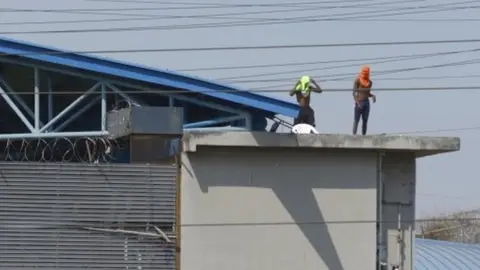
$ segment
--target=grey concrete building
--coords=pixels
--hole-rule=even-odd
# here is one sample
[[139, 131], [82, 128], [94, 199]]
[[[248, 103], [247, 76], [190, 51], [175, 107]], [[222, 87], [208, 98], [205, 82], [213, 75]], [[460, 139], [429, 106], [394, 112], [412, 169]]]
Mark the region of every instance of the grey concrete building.
[[[458, 138], [438, 138], [390, 136], [302, 135], [255, 132], [203, 133], [186, 133], [183, 139], [180, 224], [181, 270], [203, 270], [312, 269], [376, 269], [377, 247], [381, 250], [380, 255], [391, 266], [400, 264], [400, 269], [413, 270], [415, 199], [415, 160], [420, 157], [459, 150], [460, 143]], [[376, 220], [382, 220], [377, 229]]]

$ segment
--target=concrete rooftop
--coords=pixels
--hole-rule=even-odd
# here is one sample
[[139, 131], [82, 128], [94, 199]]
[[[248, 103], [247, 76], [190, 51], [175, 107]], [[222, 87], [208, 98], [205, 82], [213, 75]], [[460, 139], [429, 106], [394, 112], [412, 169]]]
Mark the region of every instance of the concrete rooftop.
[[460, 139], [457, 137], [427, 137], [396, 135], [380, 135], [358, 136], [338, 134], [300, 134], [257, 132], [242, 132], [235, 131], [231, 132], [185, 132], [183, 136], [183, 151], [188, 152], [192, 152], [196, 151], [197, 146], [230, 147], [261, 147], [284, 148], [311, 148], [334, 149], [369, 150], [400, 151], [413, 152], [419, 157], [460, 150]]

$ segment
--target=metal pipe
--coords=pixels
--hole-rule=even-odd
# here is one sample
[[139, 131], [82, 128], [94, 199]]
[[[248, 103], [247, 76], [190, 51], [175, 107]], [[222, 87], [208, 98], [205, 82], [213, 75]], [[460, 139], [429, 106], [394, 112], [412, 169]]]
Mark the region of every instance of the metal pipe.
[[[129, 83], [116, 81], [111, 79], [103, 79], [99, 76], [95, 76], [82, 74], [75, 72], [70, 71], [63, 69], [48, 67], [43, 67], [43, 69], [64, 74], [90, 79], [101, 81], [108, 84], [110, 88], [113, 90], [110, 86], [114, 86], [111, 84], [116, 84], [135, 89], [146, 91], [158, 91], [154, 93], [164, 96], [171, 96], [176, 99], [196, 104], [202, 106], [204, 106], [224, 111], [235, 114], [245, 113], [244, 111], [232, 109], [218, 104], [210, 104], [209, 102], [201, 101], [191, 98], [185, 97], [181, 95], [177, 95], [165, 93], [163, 93], [160, 90], [148, 87], [140, 87], [137, 85]], [[36, 65], [22, 63], [22, 62], [10, 59], [2, 58], [1, 62], [11, 63], [21, 65], [23, 66], [36, 67]]]
[[51, 121], [53, 117], [53, 95], [52, 82], [50, 76], [48, 79], [48, 99], [48, 121]]
[[68, 106], [61, 112], [50, 121], [41, 129], [40, 130], [41, 133], [50, 127], [61, 118], [77, 105], [79, 103], [85, 99], [87, 95], [96, 90], [100, 83], [97, 83], [93, 86], [82, 95], [79, 97]]
[[115, 85], [106, 83], [107, 86], [113, 91], [117, 94], [121, 96], [123, 98], [128, 101], [135, 106], [140, 107], [142, 107], [141, 103], [137, 100], [130, 96], [130, 95], [123, 93], [123, 91], [117, 87]]
[[183, 126], [184, 129], [192, 128], [196, 128], [209, 126], [217, 124], [225, 123], [243, 119], [245, 117], [241, 116], [231, 116], [229, 117], [217, 118], [215, 119], [197, 122], [185, 124]]
[[62, 123], [62, 124], [55, 128], [54, 132], [59, 132], [65, 128], [67, 126], [73, 121], [75, 120], [82, 114], [91, 108], [96, 102], [100, 100], [100, 96], [96, 97], [84, 106], [77, 111], [70, 117]]
[[40, 133], [28, 133], [6, 134], [0, 134], [0, 140], [17, 139], [31, 139], [44, 138], [67, 137], [72, 137], [70, 138], [79, 137], [95, 137], [106, 136], [110, 134], [106, 131], [86, 131], [82, 132], [62, 132]]
[[169, 99], [169, 107], [174, 107], [174, 98], [170, 96]]
[[7, 94], [4, 89], [0, 87], [0, 93], [1, 95], [7, 103], [20, 119], [25, 125], [32, 133], [36, 131], [29, 121], [20, 110]]
[[102, 131], [106, 131], [106, 124], [107, 108], [106, 89], [105, 83], [104, 85], [102, 82], [101, 87], [101, 129]]
[[249, 130], [252, 130], [252, 118], [250, 114], [246, 114], [244, 117], [245, 117], [245, 128]]
[[378, 251], [377, 262], [378, 269], [382, 269], [382, 260], [384, 260], [384, 254], [383, 219], [383, 190], [384, 186], [383, 171], [383, 161], [385, 153], [379, 152], [377, 155], [377, 213], [377, 227], [376, 225], [377, 231], [377, 247]]
[[403, 240], [402, 231], [402, 213], [401, 215], [402, 209], [402, 205], [399, 203], [397, 206], [397, 216], [398, 214], [397, 221], [397, 227], [398, 233], [397, 237], [398, 245], [398, 251], [397, 256], [398, 268], [399, 270], [403, 270], [402, 255]]
[[[34, 113], [31, 108], [27, 105], [23, 99], [18, 96], [14, 90], [0, 74], [0, 81], [3, 85], [5, 88], [6, 92], [8, 92], [9, 96], [11, 96], [13, 100], [15, 100], [25, 111], [32, 120], [35, 118]], [[40, 126], [43, 126], [43, 124], [40, 120]]]
[[38, 68], [34, 68], [34, 127], [37, 132], [40, 130], [40, 77], [39, 70]]

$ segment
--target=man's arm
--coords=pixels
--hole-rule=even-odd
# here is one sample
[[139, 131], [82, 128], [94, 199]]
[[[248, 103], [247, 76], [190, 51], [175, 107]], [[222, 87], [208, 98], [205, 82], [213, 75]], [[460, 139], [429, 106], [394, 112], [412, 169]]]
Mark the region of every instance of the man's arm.
[[289, 93], [290, 96], [294, 96], [297, 88], [300, 83], [300, 81], [298, 81], [293, 88]]
[[353, 88], [352, 95], [354, 99], [355, 102], [356, 100], [356, 94], [358, 93], [356, 93], [359, 86], [359, 81], [360, 80], [356, 79], [355, 78]]
[[314, 79], [311, 79], [311, 81], [314, 85], [316, 87], [312, 88], [312, 91], [316, 93], [321, 93], [323, 92], [321, 88], [316, 82]]
[[[370, 92], [372, 91], [369, 91], [369, 97], [372, 98], [372, 99], [375, 104], [376, 100], [376, 96], [375, 95]], [[370, 90], [372, 88], [373, 84], [372, 80], [371, 82], [370, 80]]]

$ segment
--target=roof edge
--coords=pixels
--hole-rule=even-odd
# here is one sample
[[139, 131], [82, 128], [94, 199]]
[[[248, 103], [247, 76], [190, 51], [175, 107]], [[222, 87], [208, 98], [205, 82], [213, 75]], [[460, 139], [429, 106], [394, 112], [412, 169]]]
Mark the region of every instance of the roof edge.
[[457, 151], [460, 149], [460, 139], [457, 137], [422, 137], [412, 136], [390, 135], [358, 136], [338, 134], [300, 134], [257, 132], [185, 132], [183, 138], [183, 149], [187, 152], [195, 152], [198, 146], [239, 147], [292, 148], [312, 148], [335, 149], [375, 150], [394, 151], [406, 151], [415, 153], [417, 157]]
[[197, 77], [191, 76], [168, 70], [164, 70], [140, 65], [135, 65], [107, 58], [82, 54], [50, 47], [36, 45], [31, 43], [5, 38], [0, 38], [0, 52], [7, 54], [15, 54], [28, 59], [81, 69], [93, 72], [106, 74], [114, 76], [119, 76], [134, 80], [141, 78], [142, 81], [149, 83], [165, 85], [176, 88], [186, 89], [192, 92], [201, 93], [213, 97], [239, 104], [247, 105], [259, 110], [269, 111], [275, 114], [279, 114], [290, 117], [296, 117], [299, 108], [297, 104], [290, 102], [250, 92], [244, 89], [218, 83]]

